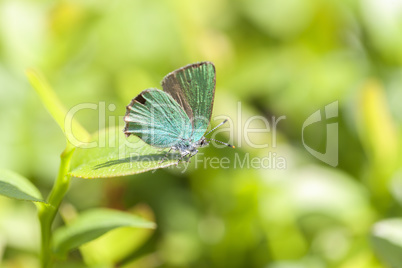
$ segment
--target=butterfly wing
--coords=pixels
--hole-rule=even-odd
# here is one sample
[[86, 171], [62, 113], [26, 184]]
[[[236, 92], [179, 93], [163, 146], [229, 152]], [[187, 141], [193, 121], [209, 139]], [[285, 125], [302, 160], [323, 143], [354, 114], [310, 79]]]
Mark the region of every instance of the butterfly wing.
[[123, 131], [128, 136], [134, 134], [150, 145], [161, 148], [168, 148], [178, 144], [183, 139], [189, 139], [192, 129], [191, 122], [184, 110], [180, 106], [169, 94], [157, 89], [149, 89], [142, 91], [137, 97], [136, 96], [126, 108], [126, 113], [124, 119], [126, 123], [125, 127]]
[[204, 135], [210, 122], [214, 98], [215, 88], [215, 66], [210, 62], [202, 62], [185, 66], [169, 74], [163, 79], [162, 84], [163, 90], [171, 95], [184, 110], [192, 123], [193, 128], [192, 141], [198, 141]]

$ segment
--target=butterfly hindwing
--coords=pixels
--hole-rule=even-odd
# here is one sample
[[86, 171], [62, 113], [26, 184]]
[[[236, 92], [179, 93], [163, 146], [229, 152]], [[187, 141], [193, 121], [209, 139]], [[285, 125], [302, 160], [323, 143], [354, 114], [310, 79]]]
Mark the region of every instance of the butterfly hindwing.
[[138, 136], [145, 142], [153, 146], [161, 148], [168, 148], [174, 146], [184, 139], [190, 138], [192, 126], [189, 118], [183, 109], [169, 94], [157, 89], [148, 89], [143, 91], [135, 98], [131, 102], [127, 107], [126, 114], [124, 118], [126, 125], [123, 132], [128, 136], [132, 134]]
[[215, 66], [210, 62], [202, 62], [185, 66], [169, 74], [163, 79], [162, 84], [163, 90], [171, 95], [176, 102], [181, 106], [191, 121], [193, 128], [192, 141], [198, 141], [204, 135], [208, 127], [211, 118], [215, 89]]

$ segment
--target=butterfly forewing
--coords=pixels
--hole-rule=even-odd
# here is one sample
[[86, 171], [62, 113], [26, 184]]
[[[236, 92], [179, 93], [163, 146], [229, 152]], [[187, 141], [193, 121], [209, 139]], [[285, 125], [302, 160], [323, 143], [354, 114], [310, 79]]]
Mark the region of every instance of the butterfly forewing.
[[169, 74], [163, 79], [162, 84], [163, 90], [171, 95], [184, 110], [191, 121], [193, 128], [192, 141], [198, 141], [204, 135], [209, 124], [212, 112], [215, 88], [215, 66], [210, 62], [202, 62], [185, 66]]
[[124, 120], [126, 123], [124, 133], [128, 136], [132, 134], [140, 137], [143, 141], [156, 147], [164, 148], [168, 148], [176, 145], [183, 140], [189, 139], [192, 127], [190, 119], [180, 105], [168, 94], [160, 90], [154, 89], [148, 89], [143, 91], [135, 98], [131, 102], [127, 107], [127, 111]]

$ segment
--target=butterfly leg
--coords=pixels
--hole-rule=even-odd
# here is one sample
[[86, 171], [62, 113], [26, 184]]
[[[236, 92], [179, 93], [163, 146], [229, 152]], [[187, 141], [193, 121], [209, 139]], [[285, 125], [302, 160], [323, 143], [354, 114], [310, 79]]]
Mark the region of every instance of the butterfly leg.
[[191, 163], [190, 159], [199, 152], [198, 151], [198, 150], [195, 149], [195, 150], [189, 152], [189, 156], [186, 161], [186, 162]]
[[184, 154], [183, 152], [177, 163], [176, 164], [177, 166], [180, 162], [181, 161], [185, 158], [183, 157], [185, 157], [191, 153], [189, 151], [185, 151]]
[[171, 147], [166, 154], [159, 163], [160, 164], [162, 164], [167, 158], [167, 157], [173, 148], [174, 147]]

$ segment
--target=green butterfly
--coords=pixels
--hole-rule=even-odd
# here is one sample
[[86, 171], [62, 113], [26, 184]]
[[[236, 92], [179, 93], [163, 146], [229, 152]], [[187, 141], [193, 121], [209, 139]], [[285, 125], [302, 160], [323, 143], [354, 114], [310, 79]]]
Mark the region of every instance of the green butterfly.
[[[136, 135], [149, 145], [160, 148], [170, 148], [167, 155], [160, 162], [164, 161], [171, 150], [179, 151], [181, 156], [177, 163], [179, 163], [183, 158], [187, 157], [187, 161], [198, 152], [197, 148], [207, 146], [210, 140], [206, 140], [204, 135], [209, 125], [211, 117], [214, 99], [216, 78], [214, 65], [210, 62], [202, 62], [185, 66], [170, 73], [163, 79], [162, 83], [163, 91], [153, 88], [144, 90], [136, 97], [131, 102], [126, 108], [126, 113], [124, 119], [126, 124], [123, 131], [127, 137], [131, 135]], [[234, 148], [234, 146], [218, 141], [230, 147]], [[218, 127], [228, 120], [224, 120]]]

